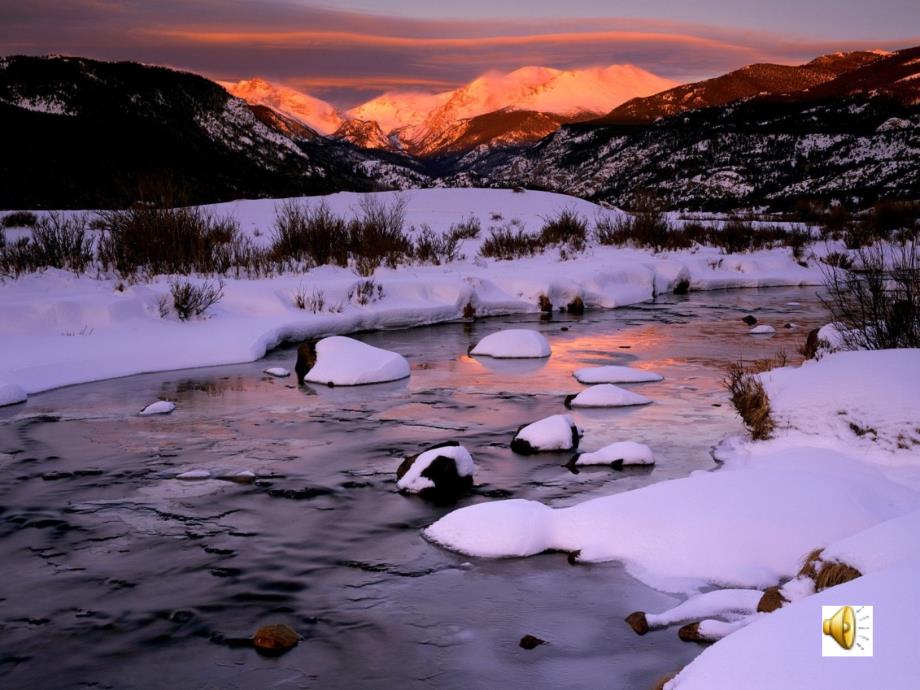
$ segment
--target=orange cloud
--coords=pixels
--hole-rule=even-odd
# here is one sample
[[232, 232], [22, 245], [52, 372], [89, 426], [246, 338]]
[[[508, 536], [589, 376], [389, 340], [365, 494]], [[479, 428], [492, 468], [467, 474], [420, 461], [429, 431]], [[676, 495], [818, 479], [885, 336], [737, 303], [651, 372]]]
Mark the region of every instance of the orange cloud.
[[352, 45], [356, 46], [404, 48], [460, 48], [528, 46], [536, 44], [557, 44], [601, 42], [636, 43], [667, 43], [699, 48], [711, 48], [724, 51], [751, 52], [749, 47], [710, 38], [677, 33], [622, 31], [600, 31], [469, 37], [411, 37], [378, 35], [336, 31], [228, 31], [181, 29], [151, 29], [142, 31], [161, 38], [216, 45], [259, 45], [265, 47], [287, 48]]

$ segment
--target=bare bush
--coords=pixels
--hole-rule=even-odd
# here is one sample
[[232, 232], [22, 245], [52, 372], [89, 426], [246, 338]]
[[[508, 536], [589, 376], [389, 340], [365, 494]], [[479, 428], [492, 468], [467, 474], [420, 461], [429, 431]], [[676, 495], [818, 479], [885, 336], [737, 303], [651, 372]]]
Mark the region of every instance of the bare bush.
[[13, 243], [0, 245], [0, 275], [7, 277], [15, 277], [23, 273], [48, 268], [67, 269], [79, 273], [84, 271], [93, 261], [93, 241], [88, 232], [86, 217], [82, 215], [67, 215], [60, 213], [51, 213], [37, 220], [31, 238], [21, 238]]
[[139, 203], [130, 209], [99, 212], [97, 222], [102, 231], [98, 246], [99, 259], [103, 266], [112, 268], [124, 276], [132, 276], [142, 271], [151, 274], [178, 274], [187, 275], [194, 272], [206, 274], [218, 273], [227, 269], [227, 245], [241, 242], [238, 222], [230, 216], [218, 217], [197, 207], [168, 208]]
[[381, 300], [384, 295], [384, 287], [372, 279], [360, 281], [350, 288], [347, 295], [347, 300], [363, 306]]
[[858, 250], [851, 269], [847, 271], [828, 268], [824, 271], [826, 294], [823, 301], [830, 313], [847, 349], [866, 349], [911, 348], [920, 346], [920, 262], [915, 241], [898, 246], [875, 245]]
[[583, 251], [587, 240], [588, 227], [587, 220], [573, 209], [569, 208], [560, 210], [555, 216], [543, 217], [544, 224], [538, 239], [541, 247], [553, 245], [563, 245], [569, 252], [578, 252]]
[[481, 225], [478, 217], [471, 215], [469, 217], [458, 223], [451, 225], [450, 230], [450, 235], [458, 240], [473, 239], [478, 238], [481, 232]]
[[395, 197], [390, 205], [382, 201], [378, 196], [364, 195], [359, 202], [359, 215], [349, 225], [349, 245], [355, 260], [355, 268], [361, 276], [370, 276], [381, 264], [393, 268], [412, 254], [412, 242], [404, 232], [407, 198], [400, 196]]
[[38, 222], [38, 217], [34, 213], [27, 211], [15, 211], [7, 214], [3, 217], [1, 225], [5, 228], [25, 227], [34, 228]]
[[505, 260], [511, 260], [534, 255], [540, 248], [539, 239], [527, 233], [521, 228], [514, 228], [509, 223], [498, 228], [491, 228], [489, 237], [485, 239], [480, 248], [480, 255], [487, 258], [493, 258]]
[[272, 253], [277, 260], [311, 261], [317, 265], [332, 264], [345, 267], [348, 263], [348, 242], [349, 236], [346, 222], [335, 214], [322, 202], [312, 207], [299, 200], [287, 200], [275, 209], [274, 231]]
[[459, 252], [459, 238], [451, 231], [440, 234], [435, 233], [428, 225], [422, 225], [421, 229], [416, 238], [413, 249], [413, 254], [416, 260], [422, 263], [430, 263], [438, 266], [444, 263], [449, 263], [457, 259]]
[[192, 317], [200, 316], [212, 306], [220, 301], [223, 296], [223, 282], [219, 281], [215, 284], [209, 281], [196, 285], [186, 280], [177, 280], [169, 284], [173, 302], [173, 307], [180, 320], [187, 320]]
[[657, 252], [666, 249], [688, 248], [692, 243], [684, 234], [676, 231], [651, 195], [644, 194], [639, 196], [632, 208], [632, 214], [613, 218], [607, 217], [598, 219], [595, 230], [596, 238], [600, 244], [623, 246], [629, 244], [639, 247], [648, 247]]

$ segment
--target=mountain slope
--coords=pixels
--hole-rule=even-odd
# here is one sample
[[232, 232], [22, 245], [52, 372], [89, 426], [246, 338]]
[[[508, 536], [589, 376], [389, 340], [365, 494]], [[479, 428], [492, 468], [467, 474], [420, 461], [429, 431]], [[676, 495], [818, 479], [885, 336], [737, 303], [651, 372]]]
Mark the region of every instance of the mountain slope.
[[871, 63], [881, 58], [882, 54], [871, 52], [852, 52], [822, 56], [804, 65], [790, 66], [765, 63], [750, 65], [717, 77], [699, 82], [681, 85], [645, 98], [635, 98], [624, 103], [601, 118], [596, 119], [592, 124], [620, 124], [649, 123], [659, 118], [672, 116], [693, 109], [725, 105], [738, 100], [765, 94], [774, 94], [798, 91], [830, 81], [842, 74]]
[[[253, 108], [204, 77], [158, 67], [63, 57], [43, 58], [17, 56], [0, 59], [0, 207], [11, 208], [58, 208], [118, 206], [132, 202], [139, 184], [151, 178], [168, 177], [187, 194], [189, 202], [205, 202], [245, 197], [314, 194], [343, 190], [371, 190], [381, 186], [366, 171], [378, 167], [391, 183], [401, 177], [394, 161], [373, 160], [351, 147], [323, 139], [303, 125], [267, 109]], [[407, 173], [416, 183], [425, 179], [415, 173]]]
[[266, 106], [279, 113], [298, 121], [323, 135], [333, 134], [345, 121], [333, 106], [324, 101], [297, 90], [278, 84], [271, 83], [259, 78], [254, 78], [237, 82], [217, 82], [231, 94], [252, 104]]
[[640, 192], [652, 191], [671, 207], [720, 210], [765, 205], [780, 208], [806, 196], [866, 204], [879, 197], [920, 198], [920, 46], [881, 57], [822, 84], [791, 93], [758, 96], [723, 106], [691, 110], [647, 124], [599, 125], [595, 122], [565, 126], [528, 150], [511, 155], [494, 155], [469, 161], [463, 172], [447, 180], [451, 183], [496, 186], [527, 185], [628, 206]]

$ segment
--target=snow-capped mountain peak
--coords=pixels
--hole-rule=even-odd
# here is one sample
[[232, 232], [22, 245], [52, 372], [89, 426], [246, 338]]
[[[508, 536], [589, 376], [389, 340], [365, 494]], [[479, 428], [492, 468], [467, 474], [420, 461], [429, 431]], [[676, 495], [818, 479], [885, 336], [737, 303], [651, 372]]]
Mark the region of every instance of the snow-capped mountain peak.
[[328, 103], [298, 90], [257, 77], [236, 82], [218, 82], [231, 94], [252, 104], [263, 105], [294, 119], [324, 135], [332, 134], [343, 124], [344, 120], [335, 107]]

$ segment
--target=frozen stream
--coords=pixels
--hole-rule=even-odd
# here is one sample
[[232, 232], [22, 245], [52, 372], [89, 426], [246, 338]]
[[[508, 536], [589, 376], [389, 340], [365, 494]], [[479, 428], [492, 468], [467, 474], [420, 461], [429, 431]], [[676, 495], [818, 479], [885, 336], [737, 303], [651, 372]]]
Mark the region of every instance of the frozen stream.
[[[808, 330], [826, 320], [813, 288], [703, 292], [629, 308], [542, 321], [535, 314], [355, 336], [410, 358], [412, 379], [401, 383], [353, 388], [304, 387], [261, 375], [267, 365], [293, 368], [294, 350], [283, 348], [252, 364], [145, 375], [69, 388], [33, 396], [25, 406], [0, 409], [0, 682], [3, 687], [346, 688], [420, 687], [643, 688], [686, 663], [702, 649], [679, 641], [673, 629], [636, 637], [621, 619], [633, 610], [659, 611], [678, 601], [632, 580], [618, 564], [569, 566], [563, 553], [509, 561], [469, 560], [426, 543], [418, 532], [450, 509], [396, 493], [395, 470], [403, 456], [441, 440], [461, 439], [477, 460], [476, 492], [458, 505], [510, 496], [563, 505], [715, 467], [708, 450], [720, 438], [743, 430], [719, 383], [728, 362], [770, 356], [783, 347], [792, 356]], [[564, 410], [562, 398], [581, 389], [570, 372], [593, 364], [629, 364], [663, 373], [664, 382], [628, 386], [656, 401], [643, 408], [573, 412], [587, 451], [617, 440], [644, 441], [656, 452], [655, 469], [619, 472], [600, 467], [572, 474], [562, 466], [570, 455], [513, 456], [507, 446], [518, 425]], [[466, 358], [467, 347], [489, 332], [514, 325], [538, 328], [548, 336], [555, 354], [547, 361], [499, 362]], [[289, 622], [305, 639], [280, 659], [264, 658], [238, 641], [268, 622]], [[189, 469], [209, 469], [214, 475], [250, 469], [261, 478], [250, 486], [216, 479], [190, 482], [173, 478]], [[174, 400], [179, 408], [169, 417], [137, 418], [136, 412], [160, 396]], [[754, 337], [740, 320], [747, 312], [778, 328], [775, 337]], [[517, 643], [528, 632], [550, 643], [526, 652]]]

